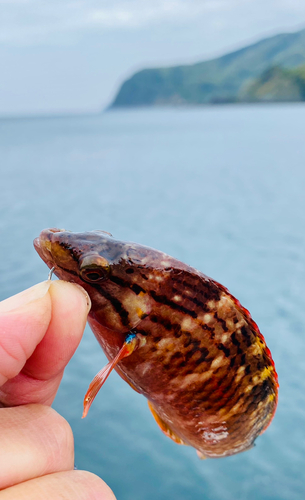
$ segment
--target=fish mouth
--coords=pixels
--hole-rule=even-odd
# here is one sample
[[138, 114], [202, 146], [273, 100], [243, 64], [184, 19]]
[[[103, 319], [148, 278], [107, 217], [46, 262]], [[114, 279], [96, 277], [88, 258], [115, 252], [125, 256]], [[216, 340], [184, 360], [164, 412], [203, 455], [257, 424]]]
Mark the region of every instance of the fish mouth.
[[42, 259], [48, 266], [50, 268], [54, 267], [54, 257], [52, 254], [52, 238], [55, 233], [59, 233], [66, 232], [66, 229], [50, 228], [42, 231], [38, 237], [33, 240], [34, 247], [37, 252]]

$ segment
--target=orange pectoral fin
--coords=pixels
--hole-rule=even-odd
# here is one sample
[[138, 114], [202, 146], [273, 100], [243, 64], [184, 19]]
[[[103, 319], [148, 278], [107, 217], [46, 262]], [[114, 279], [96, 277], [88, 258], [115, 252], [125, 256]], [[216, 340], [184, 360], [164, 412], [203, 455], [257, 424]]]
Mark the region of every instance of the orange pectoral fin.
[[122, 347], [118, 353], [113, 360], [106, 365], [94, 378], [90, 384], [87, 392], [84, 399], [84, 406], [82, 418], [85, 418], [87, 415], [90, 407], [97, 394], [104, 383], [108, 377], [119, 361], [128, 356], [139, 346], [139, 341], [138, 337], [134, 334], [128, 336]]
[[187, 445], [181, 438], [176, 435], [168, 425], [164, 421], [159, 415], [150, 401], [148, 401], [148, 405], [151, 412], [154, 418], [162, 432], [176, 443], [182, 445]]

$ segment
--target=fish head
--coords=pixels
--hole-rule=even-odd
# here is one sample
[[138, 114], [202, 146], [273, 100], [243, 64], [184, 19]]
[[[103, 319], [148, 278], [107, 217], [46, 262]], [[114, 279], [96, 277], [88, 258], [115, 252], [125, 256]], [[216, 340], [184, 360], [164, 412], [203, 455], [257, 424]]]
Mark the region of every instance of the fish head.
[[150, 257], [151, 252], [149, 248], [131, 243], [115, 240], [110, 233], [98, 230], [82, 233], [76, 233], [59, 229], [47, 229], [42, 231], [39, 237], [34, 240], [35, 249], [50, 269], [54, 267], [54, 272], [58, 278], [81, 285], [89, 294], [92, 304], [90, 315], [91, 319], [104, 327], [118, 332], [125, 333], [136, 327], [150, 312], [150, 299], [145, 288], [147, 280], [146, 276], [155, 265], [156, 255]]

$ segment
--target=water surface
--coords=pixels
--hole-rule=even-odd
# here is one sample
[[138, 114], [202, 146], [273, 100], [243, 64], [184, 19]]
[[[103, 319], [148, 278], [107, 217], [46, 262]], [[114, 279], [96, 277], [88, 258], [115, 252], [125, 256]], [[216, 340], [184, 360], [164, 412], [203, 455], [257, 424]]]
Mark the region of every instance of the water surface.
[[87, 419], [81, 420], [83, 396], [92, 377], [105, 364], [105, 358], [90, 331], [86, 331], [81, 345], [67, 369], [54, 407], [68, 419], [75, 433], [76, 466], [96, 472], [107, 481], [120, 500], [186, 499], [229, 500], [304, 500], [305, 441], [304, 436], [305, 410], [305, 298], [304, 294], [305, 272], [304, 259], [305, 237], [305, 168], [304, 105], [216, 107], [198, 109], [115, 112], [94, 116], [1, 120], [0, 125], [0, 300], [46, 278], [47, 270], [32, 248], [32, 241], [44, 227], [62, 227], [76, 231], [99, 229], [109, 231], [118, 238], [134, 241], [160, 249], [184, 261], [224, 284], [250, 311], [265, 337], [274, 357], [280, 380], [279, 408], [273, 423], [251, 451], [225, 459], [199, 461], [193, 449], [174, 444], [160, 432], [149, 411], [145, 399], [136, 393], [115, 374], [111, 375], [91, 408]]

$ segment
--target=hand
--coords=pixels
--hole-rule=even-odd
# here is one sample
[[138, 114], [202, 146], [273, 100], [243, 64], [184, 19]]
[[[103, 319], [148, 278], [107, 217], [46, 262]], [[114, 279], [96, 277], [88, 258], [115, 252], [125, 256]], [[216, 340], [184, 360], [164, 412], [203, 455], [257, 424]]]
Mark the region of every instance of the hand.
[[90, 301], [86, 293], [81, 287], [62, 281], [46, 281], [0, 303], [0, 407], [0, 463], [0, 500], [47, 500], [51, 499], [74, 500], [115, 500], [113, 493], [100, 478], [89, 472], [74, 470], [74, 448], [72, 431], [68, 423], [50, 407], [59, 386], [65, 367], [75, 351], [81, 339], [90, 305]]

